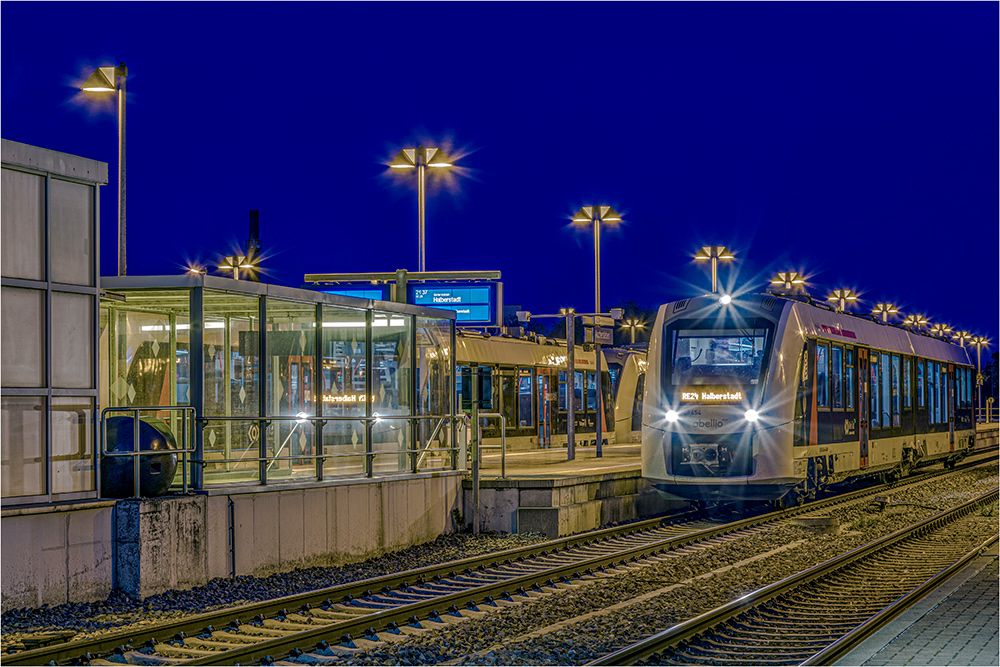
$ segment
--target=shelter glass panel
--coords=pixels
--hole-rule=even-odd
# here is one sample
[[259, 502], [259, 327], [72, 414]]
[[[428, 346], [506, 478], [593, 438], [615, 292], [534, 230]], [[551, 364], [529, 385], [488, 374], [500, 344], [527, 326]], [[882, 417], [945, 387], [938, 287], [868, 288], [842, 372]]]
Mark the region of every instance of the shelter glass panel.
[[[418, 420], [416, 424], [418, 435], [418, 448], [437, 450], [450, 446], [451, 423], [443, 417], [451, 413], [451, 399], [452, 362], [451, 345], [452, 328], [451, 320], [437, 318], [415, 317], [416, 346], [417, 414], [430, 415], [437, 418]], [[514, 378], [504, 375], [503, 380], [503, 405], [508, 427], [515, 427], [517, 423]], [[433, 452], [418, 458], [418, 468], [423, 469], [451, 467], [451, 457], [444, 452]], [[506, 384], [509, 379], [512, 385], [508, 396]]]
[[398, 418], [409, 415], [411, 410], [411, 356], [412, 316], [395, 313], [373, 312], [372, 341], [372, 362], [373, 414], [377, 413], [382, 419], [374, 424], [372, 430], [372, 446], [375, 453], [374, 466], [379, 473], [404, 472], [410, 468], [410, 420]]
[[[262, 425], [257, 421], [238, 419], [210, 419], [214, 417], [259, 417], [261, 388], [259, 347], [260, 341], [259, 297], [206, 290], [203, 296], [202, 370], [204, 385], [204, 416], [209, 419], [203, 432], [203, 446], [205, 463], [205, 484], [258, 480]], [[178, 367], [178, 398], [188, 398], [187, 386], [182, 392], [180, 379], [183, 368]], [[181, 346], [178, 342], [178, 357], [182, 358]], [[186, 352], [187, 338], [182, 344]]]
[[0, 444], [2, 451], [2, 473], [0, 479], [3, 497], [13, 497], [41, 495], [46, 493], [45, 406], [45, 397], [25, 397], [3, 396], [0, 411]]
[[52, 306], [51, 310], [52, 364], [52, 387], [83, 389], [92, 389], [94, 385], [93, 370], [94, 344], [93, 336], [94, 326], [94, 297], [89, 295], [60, 292], [52, 292]]
[[324, 460], [324, 476], [364, 475], [367, 431], [364, 420], [368, 407], [366, 391], [367, 366], [366, 353], [366, 311], [324, 305], [322, 333], [322, 387], [323, 415], [336, 418], [326, 422], [323, 428], [323, 454], [331, 457]]
[[45, 291], [3, 286], [0, 290], [0, 307], [3, 323], [17, 323], [17, 326], [4, 326], [0, 331], [0, 348], [2, 352], [2, 370], [0, 374], [3, 387], [43, 387], [45, 383], [45, 350], [44, 337], [46, 329], [45, 306]]
[[267, 457], [276, 459], [268, 462], [268, 482], [316, 476], [316, 460], [307, 458], [315, 453], [313, 423], [305, 418], [316, 415], [314, 390], [316, 311], [315, 305], [268, 298], [266, 306], [267, 317], [266, 334], [266, 416], [299, 417], [295, 419], [275, 420], [267, 431]]
[[518, 368], [518, 399], [519, 403], [518, 416], [518, 427], [532, 427], [534, 423], [533, 417], [534, 415], [534, 393], [532, 390], [532, 370], [529, 368]]
[[94, 286], [94, 258], [89, 250], [93, 245], [94, 228], [93, 211], [94, 187], [53, 179], [51, 179], [50, 206], [48, 244], [51, 261], [50, 266], [52, 281], [60, 283]]
[[[32, 280], [44, 280], [45, 255], [44, 205], [45, 177], [4, 168], [2, 174], [0, 228], [0, 265], [4, 277]], [[79, 252], [78, 246], [74, 246], [74, 254]]]
[[95, 490], [94, 444], [93, 440], [94, 426], [94, 399], [89, 397], [53, 397], [51, 401], [52, 457], [52, 493], [63, 493]]

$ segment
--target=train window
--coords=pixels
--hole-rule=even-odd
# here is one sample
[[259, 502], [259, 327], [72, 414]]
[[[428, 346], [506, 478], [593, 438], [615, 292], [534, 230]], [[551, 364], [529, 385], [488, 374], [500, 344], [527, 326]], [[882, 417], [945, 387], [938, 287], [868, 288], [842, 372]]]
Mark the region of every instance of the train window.
[[532, 384], [532, 372], [530, 368], [518, 368], [518, 427], [532, 427], [534, 422], [533, 417], [534, 414]]
[[949, 418], [950, 391], [949, 390], [949, 378], [946, 365], [941, 365], [941, 372], [940, 384], [941, 390], [941, 414], [942, 416], [941, 423], [947, 423]]
[[903, 357], [903, 409], [910, 409], [912, 405], [911, 399], [912, 387], [911, 376], [912, 378], [912, 359], [909, 357]]
[[566, 381], [567, 373], [564, 371], [560, 371], [558, 377], [558, 411], [567, 411], [566, 392]]
[[924, 373], [924, 361], [919, 359], [916, 362], [916, 379], [917, 401], [917, 406], [921, 408], [925, 407], [925, 396]]
[[891, 358], [891, 385], [892, 407], [892, 425], [895, 427], [900, 427], [900, 357], [894, 354]]
[[854, 351], [852, 347], [845, 350], [845, 371], [844, 375], [846, 394], [846, 405], [847, 409], [854, 409]]
[[631, 431], [640, 431], [643, 407], [645, 373], [638, 376], [633, 404], [633, 410], [631, 420]]
[[817, 405], [821, 407], [829, 407], [828, 381], [829, 363], [829, 347], [823, 343], [816, 346], [816, 363], [817, 385], [816, 390], [817, 394]]
[[832, 405], [835, 408], [843, 408], [843, 348], [834, 345], [831, 350], [831, 383]]
[[596, 409], [596, 375], [593, 373], [587, 373], [587, 410], [592, 411]]
[[506, 421], [506, 426], [508, 429], [515, 428], [518, 424], [516, 411], [518, 400], [519, 378], [517, 378], [513, 369], [499, 369], [501, 389], [501, 412], [504, 416]]
[[927, 387], [928, 419], [928, 423], [935, 424], [939, 422], [939, 410], [937, 404], [937, 373], [935, 367], [938, 365], [931, 362], [927, 362]]
[[880, 423], [879, 390], [879, 358], [877, 354], [871, 354], [870, 359], [871, 378], [870, 385], [870, 424], [872, 428], [876, 428], [880, 427]]
[[[727, 381], [751, 384], [758, 384], [760, 378], [763, 358], [771, 331], [770, 327], [723, 326], [713, 323], [703, 328], [680, 328], [672, 331], [671, 383], [675, 385], [694, 384], [714, 384]], [[763, 320], [757, 320], [762, 324], [770, 324]]]
[[883, 428], [890, 427], [892, 424], [891, 414], [892, 404], [892, 394], [891, 390], [892, 384], [890, 362], [890, 355], [884, 353], [880, 355], [880, 373], [881, 383], [879, 388], [880, 392], [880, 421]]

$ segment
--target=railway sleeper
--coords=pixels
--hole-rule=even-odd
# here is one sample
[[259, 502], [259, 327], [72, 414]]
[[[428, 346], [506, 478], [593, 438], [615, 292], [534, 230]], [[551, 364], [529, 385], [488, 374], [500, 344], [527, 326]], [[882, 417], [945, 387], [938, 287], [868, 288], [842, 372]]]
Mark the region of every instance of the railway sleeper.
[[[774, 629], [769, 629], [765, 630], [755, 626], [749, 626], [742, 623], [733, 623], [731, 628], [729, 627], [716, 631], [719, 636], [730, 636], [729, 632], [738, 632], [740, 636], [759, 636], [763, 638], [774, 640], [786, 640], [791, 641], [796, 639], [807, 640], [814, 638], [818, 632], [812, 632], [804, 633], [801, 628], [792, 628], [791, 631], [782, 633], [780, 632], [776, 633]], [[838, 637], [842, 635], [832, 632], [827, 632], [825, 636], [834, 637]]]
[[[782, 646], [806, 649], [814, 647], [820, 649], [830, 644], [833, 639], [839, 638], [839, 635], [825, 635], [806, 638], [788, 639], [769, 637], [762, 637], [758, 640], [765, 646], [772, 647], [779, 652]], [[724, 634], [717, 634], [718, 639], [703, 639], [700, 644], [707, 645], [721, 649], [730, 649], [735, 646], [757, 645], [752, 637], [732, 636]]]

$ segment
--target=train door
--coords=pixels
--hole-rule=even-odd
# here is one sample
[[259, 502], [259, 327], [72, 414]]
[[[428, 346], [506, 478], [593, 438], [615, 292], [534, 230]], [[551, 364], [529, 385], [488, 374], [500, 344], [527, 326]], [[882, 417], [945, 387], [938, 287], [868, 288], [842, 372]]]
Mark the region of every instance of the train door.
[[949, 451], [955, 451], [955, 393], [954, 389], [955, 383], [955, 368], [953, 364], [948, 364], [946, 373], [947, 375], [944, 384], [946, 388], [946, 396], [948, 416], [949, 432], [949, 441], [950, 447]]
[[551, 446], [552, 416], [549, 398], [551, 391], [551, 376], [545, 373], [540, 369], [536, 377], [536, 403], [538, 407], [537, 421], [538, 427], [538, 447], [547, 448]]
[[859, 453], [859, 468], [867, 468], [869, 459], [868, 444], [869, 436], [869, 423], [871, 407], [869, 401], [871, 379], [869, 369], [868, 349], [858, 348], [857, 352], [858, 358], [857, 368], [858, 378], [858, 395], [857, 399], [858, 415]]

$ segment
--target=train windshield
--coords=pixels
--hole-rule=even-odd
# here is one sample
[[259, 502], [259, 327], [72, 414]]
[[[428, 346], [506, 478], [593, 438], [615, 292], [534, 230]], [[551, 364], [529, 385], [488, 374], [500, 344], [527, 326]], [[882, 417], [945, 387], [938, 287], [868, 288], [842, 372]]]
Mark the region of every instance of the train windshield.
[[758, 320], [756, 327], [741, 328], [677, 328], [672, 331], [672, 385], [697, 384], [715, 384], [731, 382], [745, 384], [758, 384], [764, 359], [772, 328], [768, 323]]

